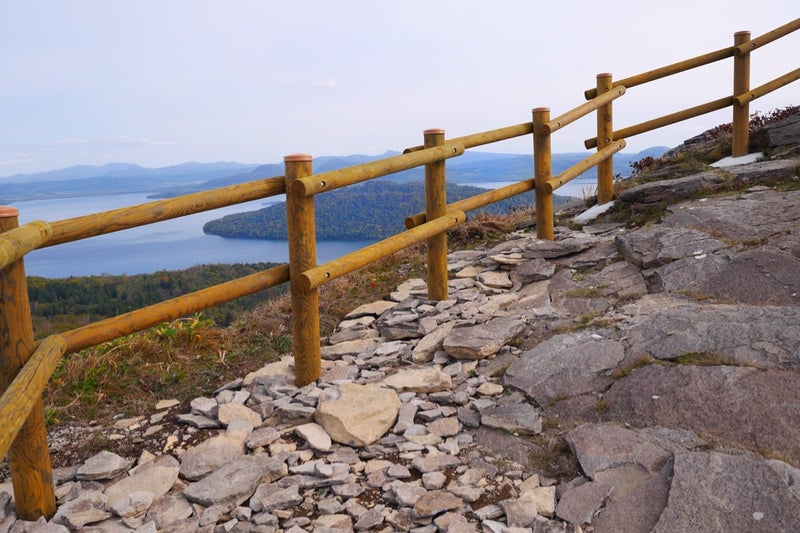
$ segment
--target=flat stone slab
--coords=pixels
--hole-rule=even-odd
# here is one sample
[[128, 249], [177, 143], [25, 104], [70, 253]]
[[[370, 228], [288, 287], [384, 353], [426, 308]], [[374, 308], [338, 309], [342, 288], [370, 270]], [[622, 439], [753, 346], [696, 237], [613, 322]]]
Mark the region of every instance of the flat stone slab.
[[443, 349], [452, 356], [458, 359], [481, 359], [497, 353], [502, 347], [525, 329], [525, 324], [521, 319], [514, 317], [503, 317], [493, 319], [483, 324], [473, 326], [453, 328], [443, 343]]
[[800, 304], [800, 259], [790, 253], [767, 247], [761, 247], [730, 256], [702, 255], [668, 264], [656, 270], [654, 274], [654, 284], [666, 292], [681, 293], [704, 298], [712, 297], [724, 301], [732, 301], [757, 305], [779, 305], [796, 306]]
[[370, 303], [364, 304], [345, 315], [345, 319], [355, 319], [360, 317], [369, 316], [378, 317], [384, 312], [397, 306], [397, 302], [381, 301], [376, 301]]
[[567, 434], [566, 439], [587, 477], [607, 487], [613, 487], [613, 497], [608, 500], [601, 511], [592, 521], [597, 531], [651, 531], [666, 505], [671, 483], [673, 454], [658, 443], [658, 438], [652, 434], [630, 430], [615, 424], [598, 424], [588, 423], [580, 426]]
[[136, 491], [147, 490], [157, 497], [164, 495], [169, 491], [178, 477], [179, 471], [178, 462], [170, 456], [165, 456], [152, 462], [138, 467], [133, 475], [128, 476], [107, 487], [104, 492], [109, 506], [113, 506], [128, 495]]
[[604, 503], [606, 499], [613, 491], [613, 487], [597, 482], [590, 482], [579, 486], [568, 489], [562, 496], [558, 503], [555, 511], [557, 516], [577, 526], [591, 523], [594, 516]]
[[[603, 398], [607, 407], [601, 414], [602, 419], [641, 428], [650, 426], [686, 429], [722, 444], [733, 445], [771, 456], [800, 458], [800, 396], [796, 395], [800, 387], [800, 374], [781, 370], [761, 370], [749, 367], [680, 365], [666, 366], [652, 364], [632, 371], [630, 375], [615, 382]], [[590, 406], [594, 413], [573, 413], [579, 417], [597, 417], [595, 407]], [[571, 417], [570, 412], [564, 412], [562, 416]]]
[[683, 355], [700, 353], [712, 354], [737, 363], [765, 367], [800, 370], [800, 307], [731, 305], [727, 304], [687, 304], [631, 318], [634, 323], [625, 333], [625, 340], [636, 358], [646, 355], [659, 359], [673, 360]]
[[375, 339], [367, 338], [362, 339], [346, 341], [330, 346], [322, 346], [320, 349], [322, 358], [327, 359], [338, 359], [347, 355], [357, 355], [375, 349], [380, 343]]
[[626, 203], [640, 203], [644, 204], [665, 202], [672, 199], [689, 197], [702, 191], [717, 190], [729, 179], [723, 175], [712, 171], [708, 171], [681, 178], [647, 183], [621, 191], [620, 200]]
[[401, 369], [396, 373], [386, 378], [383, 382], [386, 386], [399, 392], [438, 392], [448, 390], [452, 388], [452, 381], [451, 377], [435, 366], [421, 368]]
[[727, 455], [715, 452], [676, 454], [674, 465], [674, 475], [667, 505], [652, 531], [656, 533], [687, 533], [701, 531], [757, 531], [761, 532], [800, 531], [800, 492], [797, 487], [800, 476], [800, 471], [781, 462], [754, 458], [743, 455]]
[[111, 452], [103, 450], [90, 458], [82, 465], [77, 469], [77, 480], [97, 480], [112, 479], [128, 469], [130, 465], [130, 461]]
[[197, 482], [190, 484], [183, 492], [184, 496], [190, 501], [206, 506], [219, 504], [234, 507], [247, 500], [261, 483], [269, 483], [287, 475], [288, 469], [285, 462], [275, 459], [265, 454], [240, 457], [229, 462], [219, 469]]
[[734, 196], [718, 197], [684, 203], [670, 208], [664, 218], [664, 225], [690, 227], [738, 243], [746, 243], [763, 239], [765, 243], [771, 243], [786, 231], [798, 233], [797, 221], [800, 217], [800, 191], [790, 191], [784, 192], [769, 190]]
[[598, 243], [600, 239], [596, 236], [580, 232], [573, 232], [568, 237], [559, 239], [552, 241], [536, 239], [528, 241], [522, 256], [529, 259], [540, 258], [555, 258], [575, 254], [591, 247]]
[[520, 390], [543, 406], [555, 399], [566, 396], [572, 396], [605, 389], [613, 380], [609, 372], [623, 360], [625, 355], [623, 346], [620, 342], [584, 333], [558, 335], [540, 343], [534, 348], [523, 353], [506, 371], [504, 383]]
[[584, 472], [590, 479], [594, 479], [598, 472], [625, 464], [637, 464], [648, 472], [659, 472], [672, 456], [670, 452], [652, 443], [650, 439], [642, 436], [636, 432], [613, 424], [585, 424], [569, 432], [566, 437], [568, 443], [575, 454]]
[[728, 247], [723, 241], [717, 239], [702, 231], [680, 227], [656, 226], [625, 234], [619, 235], [615, 238], [620, 253], [626, 260], [643, 269], [658, 267], [686, 257], [695, 257]]
[[527, 261], [516, 267], [514, 271], [519, 277], [522, 283], [527, 284], [548, 279], [554, 275], [556, 266], [554, 263], [541, 258], [536, 258]]
[[639, 465], [630, 463], [595, 473], [596, 480], [603, 485], [613, 487], [613, 492], [598, 515], [591, 521], [596, 531], [635, 531], [650, 532], [667, 504], [672, 478], [672, 465], [670, 461], [658, 472], [648, 472]]
[[797, 175], [797, 166], [800, 165], [800, 160], [796, 159], [776, 159], [778, 160], [760, 161], [751, 164], [731, 166], [725, 169], [728, 173], [733, 174], [738, 181], [755, 184], [763, 181], [767, 179], [771, 180], [792, 178]]
[[333, 440], [347, 445], [361, 447], [371, 444], [384, 435], [394, 424], [398, 416], [400, 401], [395, 391], [375, 385], [362, 385], [350, 383], [345, 383], [334, 389], [329, 389], [320, 400], [314, 417], [316, 422], [324, 428]]
[[538, 409], [528, 403], [513, 403], [486, 408], [481, 410], [481, 424], [487, 427], [504, 430], [513, 434], [532, 435], [541, 433], [542, 429], [542, 420]]
[[625, 261], [617, 261], [604, 268], [596, 275], [590, 276], [590, 280], [602, 296], [615, 296], [618, 298], [630, 298], [647, 294], [648, 290], [644, 279], [639, 269], [633, 265]]

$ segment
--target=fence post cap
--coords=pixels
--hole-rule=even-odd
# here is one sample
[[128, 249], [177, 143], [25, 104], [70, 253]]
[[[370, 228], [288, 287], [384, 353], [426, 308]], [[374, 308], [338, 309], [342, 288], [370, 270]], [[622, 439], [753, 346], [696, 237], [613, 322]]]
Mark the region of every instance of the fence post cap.
[[445, 134], [445, 130], [441, 128], [430, 128], [432, 129], [427, 129], [423, 131], [424, 135]]
[[303, 162], [312, 161], [313, 157], [309, 154], [298, 153], [294, 154], [289, 154], [284, 157], [284, 162]]
[[598, 78], [608, 77], [612, 77], [612, 73], [606, 72], [602, 73], [599, 73], [595, 76]]
[[750, 35], [752, 33], [748, 30], [742, 30], [734, 33], [734, 36], [746, 35]]
[[538, 107], [532, 109], [532, 112], [549, 112], [551, 108], [547, 107]]
[[19, 211], [17, 208], [10, 206], [0, 206], [0, 218], [5, 218], [16, 217], [19, 215]]

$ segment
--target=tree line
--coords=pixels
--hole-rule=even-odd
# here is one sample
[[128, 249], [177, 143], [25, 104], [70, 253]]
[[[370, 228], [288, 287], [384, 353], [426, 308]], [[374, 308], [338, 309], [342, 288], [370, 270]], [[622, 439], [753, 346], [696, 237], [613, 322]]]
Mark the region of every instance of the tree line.
[[[424, 183], [420, 182], [398, 183], [382, 180], [376, 180], [359, 185], [335, 190], [315, 197], [316, 235], [317, 240], [380, 240], [405, 230], [405, 218], [425, 209]], [[203, 227], [204, 233], [234, 238], [268, 239], [285, 240], [287, 235], [285, 205], [281, 202], [256, 211], [233, 214], [207, 222]], [[494, 204], [480, 210], [492, 214], [505, 214], [511, 209], [531, 205], [534, 201], [532, 191]], [[446, 193], [448, 204], [487, 191], [483, 188], [448, 183]]]
[[[251, 264], [221, 264], [199, 265], [185, 270], [161, 271], [151, 274], [86, 276], [56, 279], [28, 276], [28, 288], [35, 333], [40, 337], [81, 326], [92, 322], [124, 313], [165, 300], [274, 267], [276, 263], [255, 263]], [[204, 315], [219, 325], [228, 325], [241, 312], [254, 307], [286, 291], [286, 287], [279, 286], [234, 300], [204, 311]]]

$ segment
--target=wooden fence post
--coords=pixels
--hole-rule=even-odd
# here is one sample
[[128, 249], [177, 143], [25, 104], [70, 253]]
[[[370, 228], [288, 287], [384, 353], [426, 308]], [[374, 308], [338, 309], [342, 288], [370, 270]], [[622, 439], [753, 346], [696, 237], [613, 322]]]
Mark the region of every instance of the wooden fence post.
[[[613, 198], [613, 156], [597, 164], [597, 203], [601, 205], [610, 202]], [[597, 108], [597, 151], [612, 143], [613, 139], [612, 108], [612, 102]], [[596, 81], [597, 95], [599, 96], [611, 90], [613, 85], [612, 80], [612, 74], [608, 73], [601, 73], [597, 75]]]
[[547, 192], [545, 185], [552, 177], [552, 166], [550, 134], [544, 126], [550, 119], [550, 109], [546, 107], [532, 109], [534, 165], [536, 226], [538, 239], [554, 240], [553, 203], [552, 193]]
[[[734, 100], [733, 105], [733, 121], [732, 157], [738, 157], [749, 154], [749, 101], [740, 104]], [[750, 91], [750, 53], [734, 53], [734, 69], [733, 92], [734, 97]], [[734, 34], [734, 46], [738, 46], [748, 42], [751, 35], [749, 31], [739, 31]]]
[[[23, 520], [34, 521], [43, 516], [49, 519], [56, 512], [56, 506], [50, 457], [47, 441], [43, 404], [40, 397], [7, 452], [18, 517]], [[0, 393], [4, 392], [33, 353], [34, 341], [26, 279], [23, 260], [19, 259], [0, 271]], [[18, 227], [18, 209], [11, 207], [0, 207], [0, 233]]]
[[316, 266], [316, 250], [314, 200], [313, 196], [305, 196], [294, 190], [293, 185], [296, 180], [312, 174], [312, 156], [305, 154], [294, 154], [285, 157], [286, 203], [290, 269], [290, 285], [292, 305], [292, 320], [293, 352], [295, 363], [295, 383], [299, 387], [309, 384], [319, 378], [321, 374], [320, 332], [319, 317], [318, 289], [304, 289], [299, 282], [300, 274]]
[[[428, 297], [432, 300], [446, 300], [448, 296], [447, 245], [446, 232], [432, 237], [427, 240], [427, 275]], [[446, 214], [446, 187], [445, 160], [425, 164], [425, 180], [426, 220], [431, 221]], [[445, 132], [443, 129], [429, 129], [424, 131], [424, 147], [429, 148], [443, 145]]]

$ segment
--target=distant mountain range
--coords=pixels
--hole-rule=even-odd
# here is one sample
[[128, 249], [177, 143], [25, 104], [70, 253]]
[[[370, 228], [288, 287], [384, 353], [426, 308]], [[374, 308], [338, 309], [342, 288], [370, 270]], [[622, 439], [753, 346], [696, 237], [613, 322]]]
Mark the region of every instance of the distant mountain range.
[[[27, 200], [78, 197], [132, 193], [149, 193], [152, 198], [168, 197], [281, 175], [285, 172], [283, 163], [258, 165], [229, 162], [187, 163], [159, 168], [147, 168], [127, 163], [112, 163], [101, 166], [76, 166], [47, 172], [0, 177], [0, 204], [8, 205]], [[447, 182], [464, 184], [499, 181], [511, 181], [529, 178], [533, 172], [533, 159], [531, 154], [517, 154], [478, 152], [471, 151], [447, 161]], [[314, 172], [321, 172], [347, 167], [395, 155], [396, 151], [378, 155], [323, 156], [314, 159]], [[624, 177], [630, 174], [630, 164], [647, 156], [657, 157], [667, 151], [668, 147], [653, 147], [634, 154], [621, 152], [614, 156], [614, 174]], [[586, 157], [590, 152], [552, 154], [553, 174], [557, 174]], [[418, 168], [387, 176], [387, 180], [402, 183], [424, 179], [423, 168]], [[596, 174], [593, 168], [587, 174]]]

